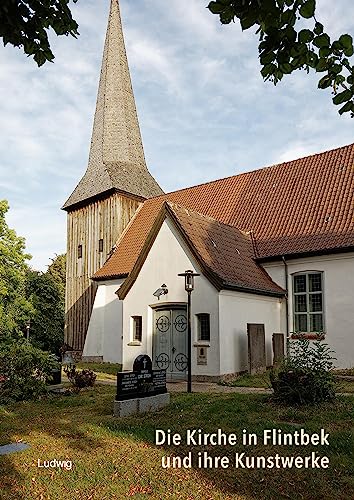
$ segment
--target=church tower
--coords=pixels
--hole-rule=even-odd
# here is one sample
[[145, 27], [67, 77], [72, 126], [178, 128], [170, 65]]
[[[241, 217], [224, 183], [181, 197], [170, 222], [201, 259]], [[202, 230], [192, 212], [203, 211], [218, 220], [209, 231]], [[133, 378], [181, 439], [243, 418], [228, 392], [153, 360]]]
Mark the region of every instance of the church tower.
[[162, 194], [162, 190], [149, 172], [146, 165], [126, 54], [123, 37], [118, 0], [111, 0], [96, 107], [88, 164], [86, 172], [62, 208], [67, 212], [67, 257], [65, 342], [75, 351], [82, 351], [84, 344], [96, 290], [95, 284], [89, 279], [104, 263], [122, 232], [138, 208], [145, 199]]

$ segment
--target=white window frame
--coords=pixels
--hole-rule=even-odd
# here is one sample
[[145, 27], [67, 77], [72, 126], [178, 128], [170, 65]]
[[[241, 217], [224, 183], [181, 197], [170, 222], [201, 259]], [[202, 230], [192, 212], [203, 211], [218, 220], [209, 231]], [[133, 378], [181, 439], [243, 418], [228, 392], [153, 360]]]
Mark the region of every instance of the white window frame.
[[[306, 271], [300, 271], [292, 274], [292, 301], [293, 323], [294, 334], [312, 334], [325, 333], [325, 305], [324, 282], [324, 272], [315, 270], [308, 270]], [[315, 275], [317, 274], [321, 276], [321, 291], [310, 292], [309, 287], [309, 275]], [[322, 311], [310, 311], [310, 299], [309, 301], [311, 295], [318, 295], [321, 294], [322, 298]], [[311, 315], [319, 315], [320, 313], [322, 316], [322, 329], [319, 333], [310, 329], [311, 322], [310, 319]], [[296, 323], [296, 315], [307, 315], [307, 331], [297, 331], [295, 327]], [[306, 295], [306, 311], [295, 312], [295, 296]], [[306, 276], [306, 292], [295, 292], [295, 278], [298, 276]]]
[[[132, 341], [141, 343], [143, 339], [143, 320], [141, 315], [134, 315], [131, 317], [132, 325]], [[137, 338], [137, 321], [138, 317], [140, 321], [140, 325], [141, 331], [140, 330], [141, 339]]]

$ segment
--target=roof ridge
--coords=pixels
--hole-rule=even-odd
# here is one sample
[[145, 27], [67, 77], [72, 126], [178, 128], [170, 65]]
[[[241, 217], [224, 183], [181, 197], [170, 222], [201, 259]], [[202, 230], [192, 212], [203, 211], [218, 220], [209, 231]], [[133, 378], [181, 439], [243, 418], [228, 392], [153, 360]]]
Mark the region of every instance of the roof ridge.
[[354, 143], [350, 143], [336, 148], [330, 149], [316, 153], [314, 153], [296, 158], [295, 159], [269, 165], [244, 172], [224, 177], [201, 183], [197, 184], [187, 187], [168, 192], [151, 198], [149, 199], [156, 199], [161, 198], [168, 195], [177, 193], [189, 190], [195, 188], [218, 182], [225, 181], [225, 180], [243, 176], [273, 168], [288, 164], [294, 163], [300, 160], [305, 160], [309, 158], [322, 155], [340, 150], [352, 146], [354, 147]]
[[[241, 233], [245, 236], [248, 236], [252, 231], [253, 230], [245, 231], [240, 229], [236, 226], [231, 224], [226, 223], [215, 218], [202, 213], [198, 211], [184, 206], [179, 203], [171, 202], [170, 200], [166, 200], [165, 203], [167, 203], [170, 207], [176, 206], [194, 214], [198, 214], [200, 216], [204, 218], [215, 222], [223, 226], [229, 227], [235, 230], [235, 229]], [[148, 200], [147, 200], [143, 203], [145, 204]]]

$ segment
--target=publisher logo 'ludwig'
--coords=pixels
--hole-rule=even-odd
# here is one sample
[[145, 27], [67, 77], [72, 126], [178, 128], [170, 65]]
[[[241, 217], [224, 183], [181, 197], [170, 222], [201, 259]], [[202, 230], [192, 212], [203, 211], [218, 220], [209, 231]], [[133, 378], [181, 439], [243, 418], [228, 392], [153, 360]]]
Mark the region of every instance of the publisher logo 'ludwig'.
[[37, 467], [40, 468], [61, 468], [67, 470], [71, 470], [73, 466], [73, 464], [71, 460], [59, 460], [55, 459], [49, 460], [44, 460], [42, 463], [40, 459], [38, 459], [37, 462]]

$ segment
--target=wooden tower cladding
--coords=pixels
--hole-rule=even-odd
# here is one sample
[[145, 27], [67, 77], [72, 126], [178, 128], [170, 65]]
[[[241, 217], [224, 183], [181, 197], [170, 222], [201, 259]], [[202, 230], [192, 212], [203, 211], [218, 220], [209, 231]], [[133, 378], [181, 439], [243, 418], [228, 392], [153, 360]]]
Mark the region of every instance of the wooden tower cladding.
[[124, 44], [118, 0], [112, 0], [105, 42], [88, 165], [86, 172], [62, 208], [68, 212], [67, 233], [67, 265], [65, 342], [76, 351], [82, 351], [85, 340], [96, 290], [91, 278], [96, 271], [103, 265], [126, 226], [141, 203], [147, 198], [159, 195], [163, 192], [147, 169], [144, 154]]
[[140, 201], [115, 193], [105, 199], [96, 201], [68, 213], [67, 238], [67, 268], [66, 291], [66, 324], [65, 341], [76, 351], [82, 351], [96, 291], [96, 284], [89, 279], [105, 262], [117, 239], [124, 229], [140, 204]]

